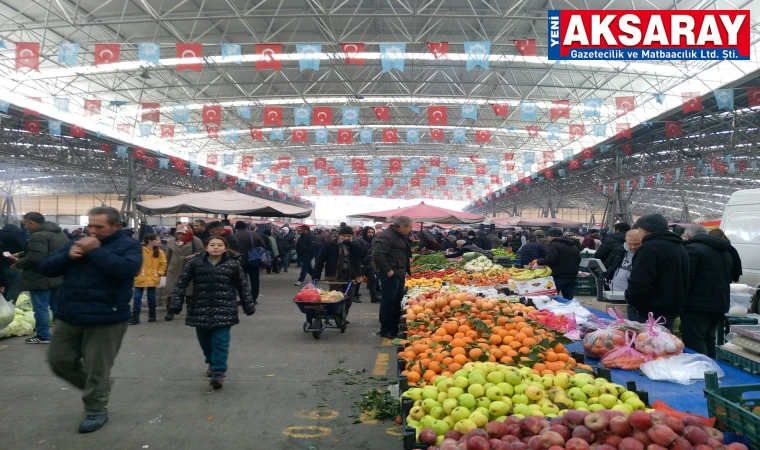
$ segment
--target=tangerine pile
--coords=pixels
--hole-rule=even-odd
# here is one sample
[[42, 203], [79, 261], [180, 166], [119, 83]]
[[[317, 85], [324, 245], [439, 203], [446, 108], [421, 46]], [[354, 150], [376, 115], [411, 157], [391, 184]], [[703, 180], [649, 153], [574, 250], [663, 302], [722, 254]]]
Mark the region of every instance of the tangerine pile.
[[470, 294], [432, 290], [410, 300], [405, 316], [407, 323], [407, 340], [402, 342], [405, 348], [397, 355], [406, 362], [406, 368], [402, 373], [411, 385], [425, 385], [439, 375], [450, 377], [469, 362], [487, 361], [510, 365], [528, 365], [538, 375], [556, 374], [562, 372], [573, 374], [576, 367], [592, 370], [590, 366], [576, 363], [562, 343], [557, 342], [562, 333], [539, 327], [528, 316], [537, 309], [519, 303], [513, 304], [490, 300]]

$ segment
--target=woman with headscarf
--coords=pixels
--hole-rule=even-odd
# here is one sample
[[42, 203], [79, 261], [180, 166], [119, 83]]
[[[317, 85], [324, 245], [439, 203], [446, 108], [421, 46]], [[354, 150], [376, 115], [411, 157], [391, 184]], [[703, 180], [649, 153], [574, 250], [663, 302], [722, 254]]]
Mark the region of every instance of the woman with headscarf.
[[[196, 253], [204, 251], [203, 244], [199, 238], [193, 236], [193, 232], [188, 226], [182, 225], [177, 227], [174, 238], [170, 238], [167, 242], [166, 249], [166, 258], [167, 262], [166, 279], [167, 305], [169, 305], [178, 279], [182, 273], [186, 264]], [[167, 307], [167, 312], [165, 318], [168, 321], [173, 320], [174, 315]], [[188, 286], [186, 291], [186, 295], [192, 295], [193, 289], [192, 281]]]

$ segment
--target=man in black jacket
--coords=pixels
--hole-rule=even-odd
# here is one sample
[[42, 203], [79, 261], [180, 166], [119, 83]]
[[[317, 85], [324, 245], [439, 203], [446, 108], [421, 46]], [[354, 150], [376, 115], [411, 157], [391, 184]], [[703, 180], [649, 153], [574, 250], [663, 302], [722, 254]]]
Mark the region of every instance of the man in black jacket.
[[315, 253], [317, 245], [315, 236], [311, 231], [309, 225], [302, 225], [300, 228], [300, 236], [296, 242], [295, 247], [297, 255], [297, 258], [300, 264], [301, 270], [298, 281], [294, 282], [296, 286], [300, 286], [304, 281], [308, 273], [314, 280], [314, 272], [312, 266], [312, 260], [317, 256]]
[[281, 236], [279, 240], [281, 244], [282, 248], [280, 256], [282, 260], [282, 265], [283, 271], [287, 273], [290, 265], [291, 259], [291, 254], [295, 247], [295, 234], [291, 231], [289, 227], [283, 227], [281, 230]]
[[688, 348], [712, 358], [716, 358], [716, 332], [730, 306], [730, 285], [733, 280], [732, 272], [734, 267], [742, 262], [735, 259], [731, 251], [731, 245], [728, 241], [709, 235], [704, 226], [697, 224], [690, 224], [683, 233], [684, 246], [689, 258], [689, 294], [681, 316], [682, 323], [681, 327], [683, 342]]
[[558, 292], [561, 292], [563, 298], [570, 300], [574, 299], [574, 292], [577, 282], [577, 276], [581, 258], [580, 253], [572, 239], [562, 236], [562, 231], [558, 228], [551, 228], [547, 233], [549, 242], [546, 257], [537, 260], [537, 264], [543, 266], [548, 266], [551, 270]]
[[194, 236], [199, 238], [204, 245], [206, 240], [210, 237], [210, 233], [208, 229], [205, 220], [195, 220], [192, 224], [193, 229], [194, 233]]
[[368, 278], [367, 287], [370, 293], [371, 303], [379, 303], [380, 301], [377, 295], [377, 289], [378, 285], [377, 276], [372, 265], [371, 246], [375, 236], [375, 228], [368, 226], [363, 228], [361, 236], [356, 241], [366, 253], [362, 260], [362, 274]]
[[235, 250], [240, 254], [239, 257], [242, 263], [243, 268], [246, 272], [250, 280], [251, 293], [254, 304], [258, 304], [257, 300], [260, 292], [260, 273], [261, 267], [247, 262], [249, 252], [255, 247], [261, 247], [271, 251], [270, 245], [268, 245], [268, 239], [264, 240], [260, 234], [252, 229], [249, 230], [248, 224], [243, 221], [237, 221], [235, 224], [235, 235], [224, 236], [232, 249], [238, 248]]
[[535, 260], [546, 257], [547, 253], [547, 249], [546, 246], [538, 241], [536, 236], [530, 236], [527, 243], [520, 249], [519, 253], [522, 266], [525, 267]]
[[[320, 279], [324, 269], [326, 279], [329, 283], [329, 289], [339, 291], [346, 294], [345, 310], [347, 315], [354, 300], [355, 291], [357, 290], [362, 278], [361, 271], [362, 259], [367, 253], [359, 243], [354, 240], [354, 232], [350, 227], [345, 226], [340, 228], [336, 239], [326, 244], [315, 260], [314, 279]], [[346, 293], [349, 283], [352, 283], [350, 290]]]
[[686, 303], [689, 287], [689, 259], [681, 238], [668, 230], [668, 222], [662, 215], [652, 214], [640, 217], [635, 223], [643, 237], [641, 246], [634, 255], [633, 266], [625, 294], [626, 303], [637, 309], [640, 321], [645, 321], [650, 311], [656, 318], [661, 316], [666, 319], [666, 327], [672, 331], [675, 319]]
[[613, 228], [615, 232], [604, 240], [601, 246], [596, 251], [594, 257], [599, 260], [604, 261], [608, 258], [615, 247], [623, 245], [626, 241], [626, 233], [632, 228], [629, 224], [623, 222], [615, 224]]
[[[633, 264], [633, 258], [636, 252], [641, 245], [641, 236], [638, 230], [629, 230], [626, 234], [626, 238], [624, 243], [615, 246], [609, 256], [603, 262], [606, 269], [606, 273], [605, 278], [609, 285], [609, 289], [613, 292], [624, 293], [627, 288]], [[628, 304], [627, 309], [627, 316], [629, 320], [637, 321], [639, 317], [635, 308]]]
[[399, 216], [394, 219], [393, 225], [375, 237], [373, 241], [372, 252], [372, 260], [382, 285], [382, 295], [379, 320], [381, 325], [380, 337], [394, 339], [397, 335], [398, 326], [401, 315], [401, 302], [404, 296], [405, 280], [406, 274], [410, 272], [411, 249], [407, 237], [413, 226], [411, 218], [404, 216]]

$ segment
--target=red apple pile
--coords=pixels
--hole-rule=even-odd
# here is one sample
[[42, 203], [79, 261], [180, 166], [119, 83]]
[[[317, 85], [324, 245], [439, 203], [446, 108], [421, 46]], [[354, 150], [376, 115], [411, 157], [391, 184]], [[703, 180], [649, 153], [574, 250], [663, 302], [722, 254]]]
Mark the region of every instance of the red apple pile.
[[[465, 435], [453, 430], [446, 433], [438, 446], [431, 446], [429, 450], [661, 450], [749, 450], [741, 443], [723, 444], [723, 433], [714, 428], [707, 427], [696, 416], [686, 416], [682, 419], [670, 417], [660, 412], [635, 411], [628, 416], [617, 410], [602, 410], [592, 414], [587, 411], [569, 410], [562, 416], [549, 419], [540, 415], [521, 418], [512, 415], [501, 422], [493, 421], [487, 424], [486, 429], [474, 429]], [[420, 442], [431, 444], [436, 443], [436, 433], [431, 429], [423, 429], [419, 435]]]

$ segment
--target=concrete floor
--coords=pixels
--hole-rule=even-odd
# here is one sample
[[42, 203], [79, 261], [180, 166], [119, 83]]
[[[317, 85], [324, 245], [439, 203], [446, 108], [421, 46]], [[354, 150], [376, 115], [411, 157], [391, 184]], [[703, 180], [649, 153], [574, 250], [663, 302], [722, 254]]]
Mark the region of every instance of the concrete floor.
[[[261, 274], [261, 293], [256, 315], [247, 318], [241, 311], [241, 323], [233, 328], [227, 380], [223, 389], [214, 392], [208, 385], [203, 357], [192, 328], [185, 326], [183, 313], [176, 321], [148, 323], [143, 310], [143, 323], [129, 328], [113, 371], [115, 382], [109, 406], [110, 420], [102, 430], [88, 435], [77, 434], [77, 427], [83, 416], [80, 392], [52, 374], [46, 362], [46, 346], [24, 344], [23, 338], [0, 339], [0, 449], [201, 449], [303, 449], [307, 450], [352, 449], [392, 450], [401, 448], [400, 427], [389, 421], [370, 421], [354, 424], [361, 413], [353, 405], [365, 390], [384, 386], [396, 379], [392, 346], [374, 334], [379, 325], [377, 319], [378, 305], [369, 303], [369, 293], [362, 289], [364, 303], [354, 305], [349, 316], [351, 323], [345, 334], [328, 328], [319, 340], [302, 331], [304, 316], [291, 301], [298, 288], [292, 285], [298, 275], [295, 267], [288, 274]], [[338, 367], [367, 372], [356, 378], [366, 380], [366, 384], [347, 385], [348, 376], [328, 373]], [[374, 374], [389, 377], [386, 383], [367, 379]]]

